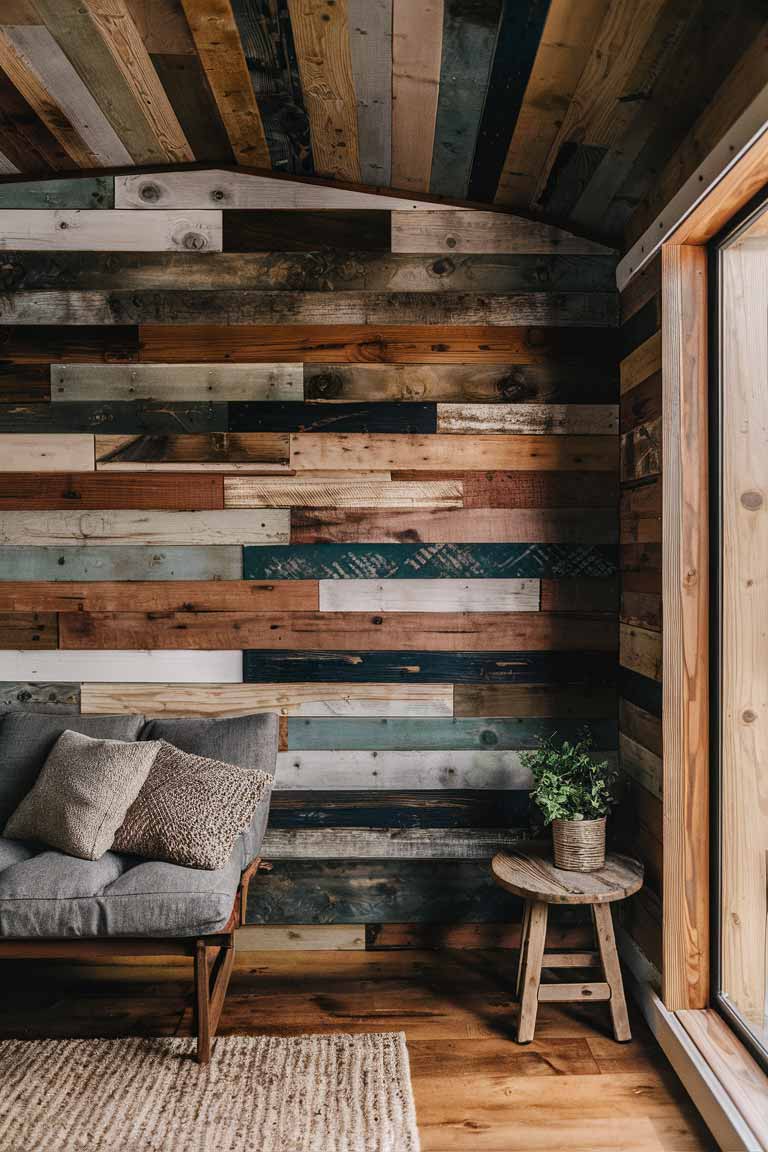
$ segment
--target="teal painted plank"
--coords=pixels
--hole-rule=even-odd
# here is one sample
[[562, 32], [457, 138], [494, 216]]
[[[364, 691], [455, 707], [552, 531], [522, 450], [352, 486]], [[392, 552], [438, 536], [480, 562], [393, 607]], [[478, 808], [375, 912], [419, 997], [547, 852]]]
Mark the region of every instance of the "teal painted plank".
[[[334, 717], [312, 718], [288, 717], [288, 750], [401, 750], [405, 751], [428, 750], [520, 750], [536, 747], [542, 738], [556, 732], [561, 739], [574, 739], [583, 727], [583, 723], [572, 719], [418, 718], [395, 718], [341, 719]], [[605, 721], [590, 725], [597, 744], [600, 748], [615, 748], [617, 741], [616, 723]]]
[[96, 177], [92, 178], [57, 179], [36, 181], [22, 181], [0, 185], [0, 209], [109, 209], [114, 207], [114, 177]]
[[565, 543], [547, 544], [471, 544], [425, 544], [357, 545], [325, 544], [246, 547], [244, 551], [244, 579], [363, 579], [386, 578], [411, 579], [460, 578], [557, 578], [578, 576], [605, 577], [616, 574], [615, 551], [609, 547]]
[[40, 546], [31, 547], [13, 546], [0, 547], [0, 581], [179, 580], [209, 580], [224, 579], [239, 580], [241, 576], [241, 547], [236, 545], [186, 546], [157, 547], [136, 545], [114, 546], [85, 545], [60, 547]]
[[441, 73], [430, 184], [430, 193], [459, 198], [466, 197], [487, 90], [502, 8], [502, 0], [474, 0], [468, 5], [465, 0], [445, 0]]

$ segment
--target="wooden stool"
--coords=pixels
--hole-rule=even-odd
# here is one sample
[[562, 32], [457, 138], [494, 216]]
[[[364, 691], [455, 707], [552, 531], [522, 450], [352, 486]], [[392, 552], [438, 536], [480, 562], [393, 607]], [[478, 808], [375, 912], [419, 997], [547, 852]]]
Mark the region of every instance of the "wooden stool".
[[[527, 845], [519, 849], [500, 852], [493, 859], [491, 867], [494, 878], [505, 889], [524, 899], [525, 903], [517, 978], [517, 995], [521, 1000], [517, 1039], [519, 1043], [530, 1043], [534, 1038], [538, 1002], [571, 1002], [608, 1001], [616, 1040], [627, 1041], [631, 1038], [621, 972], [615, 941], [610, 903], [630, 896], [643, 885], [643, 865], [623, 855], [608, 855], [604, 867], [596, 872], [582, 873], [557, 869], [552, 860], [550, 847]], [[549, 904], [590, 904], [599, 952], [546, 953], [545, 946]], [[541, 984], [541, 968], [596, 967], [602, 968], [603, 980], [599, 982]]]

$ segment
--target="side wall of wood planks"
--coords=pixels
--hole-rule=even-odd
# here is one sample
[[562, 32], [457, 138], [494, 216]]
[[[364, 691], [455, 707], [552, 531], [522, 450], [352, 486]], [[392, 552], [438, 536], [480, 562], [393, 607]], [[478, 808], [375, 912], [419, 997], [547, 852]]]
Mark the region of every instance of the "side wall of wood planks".
[[[265, 851], [274, 868], [253, 890], [248, 916], [254, 925], [323, 925], [368, 946], [517, 940], [499, 926], [519, 911], [488, 879], [490, 854], [528, 832], [528, 778], [518, 754], [552, 729], [565, 736], [590, 723], [600, 748], [616, 756], [619, 354], [613, 254], [588, 241], [502, 214], [370, 206], [371, 197], [323, 189], [323, 204], [304, 210], [291, 183], [220, 172], [221, 211], [193, 211], [205, 173], [130, 178], [162, 183], [161, 199], [130, 201], [127, 185], [99, 177], [99, 208], [85, 180], [58, 182], [55, 214], [33, 183], [6, 188], [2, 211], [5, 293], [0, 316], [0, 707], [47, 711], [222, 716], [274, 708], [283, 716], [277, 786]], [[628, 589], [623, 649], [637, 679], [652, 677], [655, 591], [640, 580]], [[639, 548], [656, 513], [642, 505], [649, 465], [624, 496], [635, 501]], [[651, 775], [646, 729], [628, 722], [625, 702], [624, 736]], [[626, 469], [649, 455], [640, 439], [624, 456]], [[63, 246], [53, 216], [67, 224]]]

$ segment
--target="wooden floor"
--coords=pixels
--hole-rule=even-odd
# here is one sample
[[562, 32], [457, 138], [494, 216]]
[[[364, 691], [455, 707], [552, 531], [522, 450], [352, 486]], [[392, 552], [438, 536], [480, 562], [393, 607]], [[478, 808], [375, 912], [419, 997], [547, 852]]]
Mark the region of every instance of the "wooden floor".
[[[245, 953], [239, 957], [222, 1023], [222, 1032], [279, 1034], [404, 1030], [407, 1036], [423, 1152], [565, 1152], [684, 1152], [715, 1147], [644, 1025], [633, 1015], [634, 1040], [619, 1045], [609, 1037], [606, 1005], [541, 1005], [535, 1042], [522, 1048], [513, 1041], [516, 1010], [513, 999], [514, 952], [467, 950], [446, 952], [291, 952]], [[189, 969], [142, 965], [78, 968], [5, 962], [0, 969], [0, 1037], [72, 1036], [188, 1033], [191, 1025]]]

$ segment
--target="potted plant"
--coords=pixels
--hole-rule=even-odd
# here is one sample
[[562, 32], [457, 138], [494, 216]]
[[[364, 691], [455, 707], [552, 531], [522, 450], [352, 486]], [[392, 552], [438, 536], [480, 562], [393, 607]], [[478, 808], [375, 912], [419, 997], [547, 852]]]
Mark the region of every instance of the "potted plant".
[[600, 869], [605, 863], [605, 839], [606, 817], [615, 800], [612, 789], [618, 774], [607, 762], [593, 756], [593, 737], [586, 727], [575, 741], [558, 741], [556, 733], [542, 740], [538, 748], [520, 754], [521, 762], [532, 772], [533, 782], [531, 798], [543, 814], [546, 823], [552, 825], [555, 865], [566, 870], [586, 872]]

